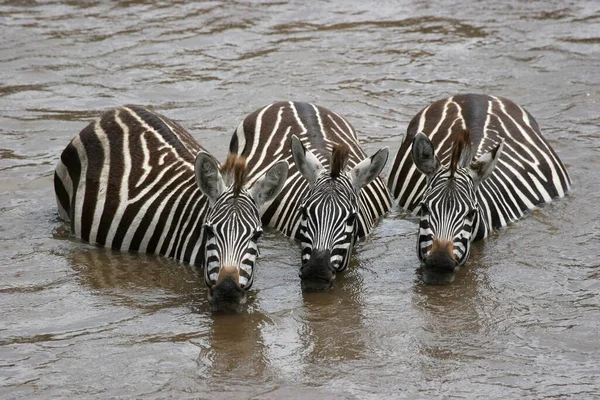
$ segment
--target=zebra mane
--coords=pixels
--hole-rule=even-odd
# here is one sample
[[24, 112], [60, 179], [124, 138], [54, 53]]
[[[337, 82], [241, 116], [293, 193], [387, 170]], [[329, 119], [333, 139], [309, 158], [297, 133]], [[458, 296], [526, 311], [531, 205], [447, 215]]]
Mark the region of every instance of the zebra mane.
[[471, 136], [469, 130], [463, 128], [457, 135], [453, 144], [451, 152], [450, 173], [450, 177], [453, 178], [454, 174], [457, 170], [459, 168], [468, 166], [471, 160]]
[[343, 171], [345, 169], [350, 151], [346, 144], [335, 144], [332, 151], [331, 162], [331, 178], [337, 178]]
[[235, 196], [239, 195], [246, 182], [248, 172], [246, 166], [246, 158], [233, 153], [229, 153], [225, 162], [221, 167], [220, 171], [224, 179], [227, 186], [228, 186], [233, 184], [233, 192]]

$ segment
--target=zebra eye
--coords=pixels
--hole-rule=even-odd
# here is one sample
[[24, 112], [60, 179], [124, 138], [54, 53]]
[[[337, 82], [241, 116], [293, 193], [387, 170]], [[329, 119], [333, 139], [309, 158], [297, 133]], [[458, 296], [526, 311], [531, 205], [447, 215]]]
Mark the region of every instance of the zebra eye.
[[307, 219], [308, 217], [308, 213], [305, 207], [303, 206], [301, 206], [300, 209], [301, 216], [303, 219]]
[[204, 225], [204, 230], [206, 237], [213, 237], [214, 235], [214, 230], [212, 226], [213, 225], [207, 224]]
[[470, 210], [467, 214], [466, 218], [470, 220], [471, 220], [475, 217], [477, 210], [475, 209], [471, 209], [473, 210]]
[[420, 215], [423, 216], [429, 213], [429, 210], [426, 204], [422, 203], [420, 205]]
[[349, 225], [353, 225], [355, 222], [357, 215], [357, 213], [356, 212], [352, 212], [347, 219], [347, 224]]
[[257, 242], [258, 240], [261, 236], [263, 231], [261, 230], [263, 229], [257, 229], [253, 235], [252, 238], [253, 241]]

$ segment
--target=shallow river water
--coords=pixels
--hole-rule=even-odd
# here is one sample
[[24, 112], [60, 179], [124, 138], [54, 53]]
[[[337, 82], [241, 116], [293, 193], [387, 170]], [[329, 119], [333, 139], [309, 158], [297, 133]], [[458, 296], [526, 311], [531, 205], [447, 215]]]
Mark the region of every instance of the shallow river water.
[[[600, 398], [600, 4], [596, 1], [341, 1], [290, 3], [279, 1], [166, 2], [133, 0], [108, 2], [7, 1], [0, 9], [0, 398], [255, 398], [259, 399], [512, 398]], [[52, 180], [57, 158], [70, 139], [104, 110], [123, 104], [143, 104], [179, 122], [219, 159], [223, 160], [232, 131], [246, 114], [274, 100], [309, 100], [338, 112], [352, 121], [368, 154], [385, 145], [395, 154], [410, 118], [431, 101], [459, 92], [489, 93], [508, 97], [527, 108], [567, 167], [574, 185], [568, 198], [549, 204], [475, 246], [469, 263], [450, 286], [425, 286], [416, 274], [416, 219], [395, 208], [358, 247], [350, 268], [328, 293], [302, 294], [298, 277], [299, 248], [273, 231], [263, 236], [256, 280], [247, 307], [237, 315], [211, 315], [202, 276], [189, 267], [168, 260], [95, 248], [71, 239], [56, 212]]]

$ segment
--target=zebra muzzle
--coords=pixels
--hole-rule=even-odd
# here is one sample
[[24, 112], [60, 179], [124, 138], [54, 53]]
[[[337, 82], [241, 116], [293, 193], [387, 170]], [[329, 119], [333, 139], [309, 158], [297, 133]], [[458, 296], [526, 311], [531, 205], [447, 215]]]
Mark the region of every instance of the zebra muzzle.
[[422, 265], [424, 273], [445, 275], [446, 274], [454, 275], [459, 266], [453, 251], [453, 243], [450, 241], [446, 241], [434, 240], [431, 250], [423, 261]]
[[241, 305], [245, 303], [246, 297], [246, 293], [239, 283], [239, 270], [235, 267], [230, 267], [224, 266], [221, 270], [216, 284], [209, 289], [210, 293], [209, 300], [212, 312], [225, 312], [238, 311]]
[[335, 279], [335, 271], [331, 262], [330, 252], [328, 250], [322, 251], [314, 250], [311, 254], [311, 258], [300, 268], [299, 275], [302, 281], [301, 285], [303, 291], [322, 291], [331, 288]]

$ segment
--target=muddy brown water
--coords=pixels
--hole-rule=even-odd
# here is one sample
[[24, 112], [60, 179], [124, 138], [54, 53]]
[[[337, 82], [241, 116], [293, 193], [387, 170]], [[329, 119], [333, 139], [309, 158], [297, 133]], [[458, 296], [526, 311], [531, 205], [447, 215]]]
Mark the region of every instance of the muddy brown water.
[[[335, 0], [304, 5], [281, 2], [164, 2], [142, 1], [97, 2], [11, 1], [0, 4], [0, 398], [60, 398], [374, 398], [600, 398], [600, 184], [600, 4], [595, 1], [439, 1], [406, 1], [388, 2]], [[56, 213], [52, 179], [56, 159], [71, 138], [102, 111], [125, 103], [147, 105], [184, 125], [216, 157], [224, 158], [230, 134], [245, 114], [272, 101], [290, 99], [315, 102], [341, 113], [354, 124], [367, 153], [388, 145], [394, 154], [411, 117], [431, 101], [458, 92], [492, 93], [510, 98], [530, 110], [571, 174], [574, 189], [566, 199], [548, 205], [475, 246], [470, 261], [451, 286], [424, 286], [416, 276], [415, 219], [395, 208], [357, 248], [350, 270], [337, 280], [331, 292], [302, 295], [297, 275], [299, 249], [274, 231], [263, 236], [256, 280], [245, 311], [236, 315], [210, 315], [202, 277], [189, 267], [167, 260], [100, 249], [70, 239]]]

